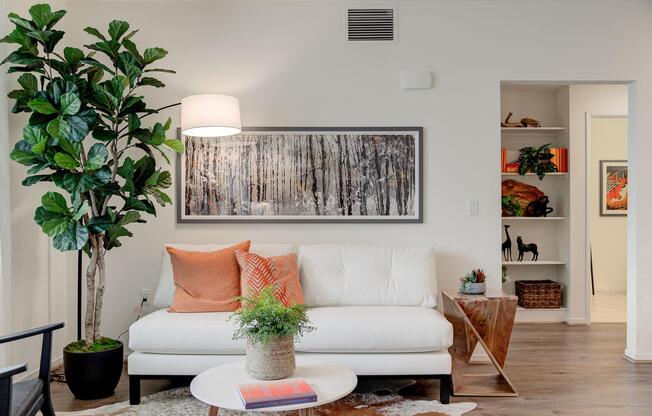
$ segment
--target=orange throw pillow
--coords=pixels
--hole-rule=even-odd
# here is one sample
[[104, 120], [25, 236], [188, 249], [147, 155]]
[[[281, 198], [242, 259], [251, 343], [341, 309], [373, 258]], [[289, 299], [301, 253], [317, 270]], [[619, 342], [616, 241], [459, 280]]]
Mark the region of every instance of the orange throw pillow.
[[295, 254], [291, 253], [283, 256], [275, 256], [266, 258], [253, 253], [246, 252], [241, 250], [236, 250], [235, 254], [241, 269], [241, 292], [243, 297], [253, 297], [260, 293], [265, 287], [273, 285], [275, 296], [286, 306], [305, 303], [299, 277], [297, 258]]
[[209, 252], [198, 252], [181, 250], [171, 247], [166, 247], [171, 259], [174, 281], [176, 288], [169, 312], [214, 312], [235, 311], [240, 307], [239, 302], [234, 302], [234, 298], [240, 295], [240, 282], [239, 269], [235, 254], [236, 249], [244, 252], [249, 251], [250, 241], [246, 241], [225, 249]]

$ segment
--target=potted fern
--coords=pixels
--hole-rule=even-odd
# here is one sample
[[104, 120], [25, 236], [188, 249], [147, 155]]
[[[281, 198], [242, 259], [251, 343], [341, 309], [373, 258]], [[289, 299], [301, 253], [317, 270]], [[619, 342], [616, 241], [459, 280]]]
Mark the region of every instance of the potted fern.
[[273, 286], [267, 286], [257, 296], [237, 298], [242, 304], [242, 308], [231, 316], [236, 322], [236, 329], [234, 333], [234, 339], [246, 339], [247, 344], [246, 357], [246, 370], [254, 378], [264, 380], [274, 380], [286, 378], [295, 372], [295, 361], [294, 340], [315, 329], [310, 324], [307, 314], [307, 306], [302, 304], [286, 306], [275, 296]]
[[85, 31], [98, 40], [85, 46], [85, 50], [74, 47], [59, 47], [65, 32], [55, 29], [66, 10], [53, 11], [47, 3], [30, 7], [28, 18], [10, 12], [8, 17], [16, 28], [1, 40], [18, 46], [2, 63], [10, 63], [8, 72], [18, 74], [19, 89], [10, 92], [8, 97], [14, 100], [13, 113], [29, 113], [29, 119], [23, 130], [23, 136], [9, 155], [11, 159], [29, 168], [23, 186], [47, 183], [56, 189], [44, 193], [34, 215], [35, 221], [52, 240], [54, 248], [60, 251], [84, 250], [89, 259], [86, 275], [86, 302], [84, 338], [65, 347], [64, 364], [68, 385], [77, 398], [87, 399], [105, 397], [113, 393], [122, 372], [123, 346], [119, 341], [101, 336], [102, 307], [105, 288], [107, 251], [121, 246], [121, 239], [132, 236], [131, 225], [145, 222], [143, 214], [156, 215], [156, 205], [164, 206], [172, 202], [164, 190], [171, 185], [171, 173], [160, 168], [155, 154], [167, 159], [166, 150], [183, 152], [181, 141], [165, 138], [172, 121], [145, 126], [143, 118], [162, 110], [148, 108], [140, 91], [144, 87], [164, 87], [163, 82], [149, 75], [155, 72], [174, 72], [153, 67], [155, 62], [165, 57], [167, 52], [160, 48], [147, 48], [141, 52], [132, 39], [136, 33], [127, 22], [115, 20], [108, 25], [108, 34], [88, 26]]

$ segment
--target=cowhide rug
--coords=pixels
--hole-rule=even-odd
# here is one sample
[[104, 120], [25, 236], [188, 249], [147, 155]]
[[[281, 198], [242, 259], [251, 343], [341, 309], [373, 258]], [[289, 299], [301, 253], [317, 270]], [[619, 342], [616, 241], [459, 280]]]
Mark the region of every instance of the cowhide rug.
[[[416, 384], [414, 381], [374, 380], [361, 380], [355, 391], [347, 397], [327, 405], [315, 409], [314, 414], [321, 416], [460, 416], [476, 408], [476, 404], [467, 402], [444, 405], [435, 400], [409, 399], [398, 393], [400, 389]], [[192, 397], [187, 387], [168, 390], [143, 397], [140, 406], [130, 406], [127, 401], [94, 409], [76, 412], [56, 412], [60, 416], [198, 416], [208, 415], [208, 406]], [[218, 416], [294, 416], [298, 412], [249, 412], [233, 411], [221, 409]]]

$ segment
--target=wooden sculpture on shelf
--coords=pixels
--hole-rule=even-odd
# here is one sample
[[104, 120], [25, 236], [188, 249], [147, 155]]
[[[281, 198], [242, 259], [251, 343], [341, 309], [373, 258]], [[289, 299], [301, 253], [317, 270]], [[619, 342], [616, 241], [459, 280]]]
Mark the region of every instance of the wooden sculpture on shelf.
[[514, 201], [520, 205], [523, 215], [528, 216], [527, 211], [529, 204], [546, 196], [543, 192], [536, 187], [514, 180], [509, 179], [502, 182], [501, 191], [502, 197], [511, 196]]
[[538, 261], [538, 248], [537, 244], [533, 243], [524, 244], [521, 236], [518, 236], [517, 239], [518, 253], [519, 251], [518, 260], [519, 262], [523, 261], [524, 253], [528, 252], [532, 252], [533, 256], [531, 261]]
[[542, 127], [541, 122], [535, 119], [527, 117], [521, 119], [520, 122], [511, 122], [510, 120], [514, 113], [509, 112], [504, 122], [501, 122], [501, 127], [515, 128], [534, 127]]
[[549, 201], [549, 197], [545, 195], [534, 201], [530, 202], [526, 208], [525, 212], [525, 216], [530, 217], [545, 217], [553, 211], [553, 207], [548, 207]]
[[502, 243], [502, 250], [503, 260], [506, 261], [512, 261], [512, 251], [511, 253], [512, 246], [512, 242], [508, 232], [508, 228], [510, 228], [510, 225], [504, 225], [505, 232], [506, 236], [506, 240]]

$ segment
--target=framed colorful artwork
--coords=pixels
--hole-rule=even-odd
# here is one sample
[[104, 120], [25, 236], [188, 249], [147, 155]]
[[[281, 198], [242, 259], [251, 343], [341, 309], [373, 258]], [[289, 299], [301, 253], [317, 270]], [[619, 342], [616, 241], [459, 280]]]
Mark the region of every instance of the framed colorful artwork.
[[628, 162], [625, 160], [600, 160], [600, 216], [626, 216], [628, 207]]
[[177, 221], [181, 223], [194, 222], [307, 222], [388, 223], [395, 222], [422, 223], [422, 143], [423, 129], [419, 127], [342, 128], [326, 127], [257, 127], [245, 129], [235, 136], [209, 138], [183, 136], [185, 150], [177, 162]]

